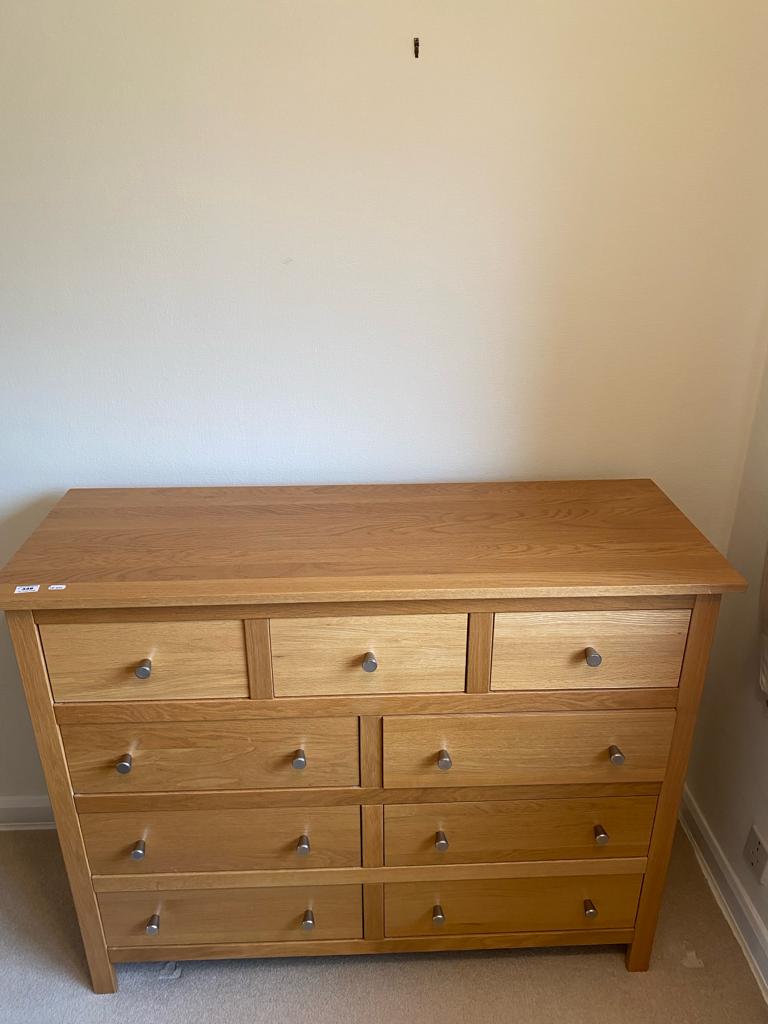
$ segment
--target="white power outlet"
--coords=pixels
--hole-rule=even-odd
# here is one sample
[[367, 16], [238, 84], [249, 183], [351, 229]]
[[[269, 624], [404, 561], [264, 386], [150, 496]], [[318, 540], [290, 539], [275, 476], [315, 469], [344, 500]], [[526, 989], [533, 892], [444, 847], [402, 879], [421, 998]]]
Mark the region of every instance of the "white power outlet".
[[768, 883], [768, 847], [753, 824], [747, 838], [744, 849], [744, 857], [761, 885]]

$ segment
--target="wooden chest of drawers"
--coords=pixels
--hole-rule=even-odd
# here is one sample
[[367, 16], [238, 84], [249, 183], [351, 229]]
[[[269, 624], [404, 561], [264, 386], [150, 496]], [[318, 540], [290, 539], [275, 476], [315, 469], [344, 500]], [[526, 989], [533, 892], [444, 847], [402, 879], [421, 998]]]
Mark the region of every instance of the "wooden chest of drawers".
[[95, 990], [115, 991], [114, 963], [133, 960], [335, 954], [601, 943], [626, 944], [629, 969], [647, 968], [720, 592], [743, 588], [743, 580], [649, 480], [565, 483], [94, 491], [70, 491], [3, 572], [0, 587], [28, 699]]

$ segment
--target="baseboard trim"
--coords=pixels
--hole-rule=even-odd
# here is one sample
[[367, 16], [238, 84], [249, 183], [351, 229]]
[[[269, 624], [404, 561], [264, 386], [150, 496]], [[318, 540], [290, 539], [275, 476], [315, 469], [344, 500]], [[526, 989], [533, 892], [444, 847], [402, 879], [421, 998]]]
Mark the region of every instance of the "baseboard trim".
[[49, 800], [47, 796], [34, 796], [4, 797], [0, 796], [0, 831], [11, 830], [36, 829], [51, 829], [55, 827], [53, 819]]
[[764, 999], [768, 1002], [768, 928], [761, 919], [755, 906], [726, 857], [697, 802], [686, 785], [680, 810], [680, 822], [691, 843], [704, 875], [723, 914], [735, 936], [755, 977]]

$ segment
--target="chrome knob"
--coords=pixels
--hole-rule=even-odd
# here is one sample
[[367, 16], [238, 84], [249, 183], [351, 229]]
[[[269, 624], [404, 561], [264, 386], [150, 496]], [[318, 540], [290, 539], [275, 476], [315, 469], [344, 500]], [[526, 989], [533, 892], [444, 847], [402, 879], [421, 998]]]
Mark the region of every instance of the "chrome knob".
[[435, 847], [439, 852], [443, 852], [447, 850], [449, 846], [448, 840], [444, 832], [445, 831], [438, 830], [435, 834]]
[[315, 918], [312, 909], [307, 909], [304, 913], [300, 925], [300, 929], [307, 931], [312, 930], [315, 926]]
[[601, 824], [596, 824], [594, 827], [594, 839], [596, 844], [600, 846], [607, 845], [610, 837]]
[[132, 770], [133, 759], [131, 753], [124, 753], [118, 761], [115, 766], [116, 771], [120, 774], [127, 774]]
[[140, 679], [146, 679], [151, 676], [152, 666], [152, 661], [148, 657], [139, 662], [134, 671], [135, 676]]
[[374, 652], [368, 651], [364, 656], [361, 664], [363, 671], [370, 673], [375, 671], [378, 667], [378, 662]]
[[301, 770], [305, 769], [307, 766], [307, 759], [306, 754], [303, 748], [299, 748], [296, 752], [291, 762], [294, 769]]
[[448, 771], [452, 766], [452, 759], [449, 753], [446, 749], [441, 749], [438, 754], [437, 761], [437, 766], [440, 771]]
[[146, 844], [143, 839], [137, 841], [131, 851], [130, 855], [133, 860], [140, 860], [144, 859], [146, 852]]
[[625, 762], [625, 755], [617, 745], [613, 744], [609, 746], [609, 754], [610, 762], [614, 765], [623, 765]]
[[296, 848], [296, 852], [300, 855], [305, 856], [309, 854], [311, 849], [309, 836], [305, 834], [302, 834], [299, 839]]
[[438, 926], [445, 924], [445, 915], [442, 906], [439, 904], [435, 904], [432, 909], [432, 924]]
[[598, 915], [598, 911], [593, 902], [589, 899], [585, 899], [583, 904], [584, 908], [584, 914], [587, 919], [595, 919]]
[[146, 925], [145, 931], [147, 935], [154, 936], [158, 934], [160, 929], [160, 918], [159, 914], [155, 913], [150, 918]]
[[586, 664], [591, 667], [597, 667], [601, 665], [602, 661], [602, 657], [596, 649], [590, 646], [585, 649], [585, 656]]

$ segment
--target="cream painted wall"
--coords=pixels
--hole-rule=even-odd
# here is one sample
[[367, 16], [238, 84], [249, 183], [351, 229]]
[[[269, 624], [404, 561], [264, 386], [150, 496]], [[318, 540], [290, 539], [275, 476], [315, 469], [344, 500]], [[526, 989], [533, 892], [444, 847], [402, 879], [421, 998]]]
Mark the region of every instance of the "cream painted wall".
[[[653, 475], [717, 543], [728, 538], [765, 344], [759, 336], [767, 270], [766, 9], [762, 0], [546, 0], [514, 4], [506, 0], [0, 0], [2, 378], [0, 508], [4, 558], [68, 486]], [[39, 793], [43, 788], [5, 634], [0, 695], [0, 796]], [[419, 34], [423, 56], [414, 61], [410, 39]]]

